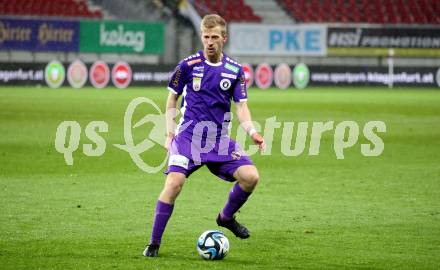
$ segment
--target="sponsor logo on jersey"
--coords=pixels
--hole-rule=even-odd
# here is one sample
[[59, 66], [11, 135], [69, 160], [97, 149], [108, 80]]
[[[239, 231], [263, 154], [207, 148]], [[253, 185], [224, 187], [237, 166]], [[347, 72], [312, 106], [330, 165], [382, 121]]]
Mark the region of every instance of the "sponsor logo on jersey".
[[226, 73], [221, 73], [221, 76], [226, 78], [235, 79], [233, 80], [237, 79], [237, 76], [232, 74]]
[[228, 63], [227, 62], [224, 66], [225, 68], [229, 70], [235, 72], [233, 73], [237, 73], [239, 72], [239, 68], [235, 66]]
[[171, 155], [169, 159], [168, 167], [169, 166], [177, 166], [181, 167], [185, 169], [188, 169], [189, 160], [187, 157], [180, 155]]
[[245, 76], [243, 73], [240, 78], [240, 84], [242, 97], [246, 97], [246, 81]]
[[181, 69], [179, 64], [176, 68], [175, 73], [174, 80], [173, 78], [172, 85], [177, 88], [178, 87], [181, 74]]
[[188, 66], [190, 66], [201, 62], [203, 60], [199, 59], [194, 59], [196, 60], [192, 60], [187, 62]]
[[204, 70], [204, 66], [203, 65], [201, 66], [196, 66], [192, 69], [195, 71], [199, 72], [203, 72]]
[[234, 151], [231, 153], [231, 157], [235, 160], [240, 160], [242, 155], [241, 154], [240, 152]]

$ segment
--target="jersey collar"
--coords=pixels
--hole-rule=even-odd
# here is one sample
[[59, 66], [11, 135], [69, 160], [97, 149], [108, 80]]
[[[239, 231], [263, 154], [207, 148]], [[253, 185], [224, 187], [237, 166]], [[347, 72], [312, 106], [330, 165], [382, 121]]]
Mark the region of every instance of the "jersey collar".
[[199, 51], [199, 53], [206, 64], [212, 66], [221, 66], [223, 64], [223, 60], [224, 60], [226, 56], [222, 51], [223, 56], [220, 62], [214, 63], [211, 62], [207, 60], [204, 56], [203, 50]]

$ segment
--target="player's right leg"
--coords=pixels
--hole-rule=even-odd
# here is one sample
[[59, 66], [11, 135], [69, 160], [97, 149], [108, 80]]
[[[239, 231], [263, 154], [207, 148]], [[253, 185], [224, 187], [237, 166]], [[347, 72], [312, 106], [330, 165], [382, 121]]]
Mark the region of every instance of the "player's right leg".
[[161, 239], [168, 221], [171, 216], [174, 207], [174, 203], [182, 188], [185, 182], [186, 176], [184, 173], [178, 172], [169, 172], [167, 176], [165, 184], [163, 189], [160, 195], [156, 205], [154, 221], [152, 230], [151, 237], [149, 244], [144, 250], [143, 255], [149, 257], [154, 257], [158, 256], [158, 251], [161, 243]]

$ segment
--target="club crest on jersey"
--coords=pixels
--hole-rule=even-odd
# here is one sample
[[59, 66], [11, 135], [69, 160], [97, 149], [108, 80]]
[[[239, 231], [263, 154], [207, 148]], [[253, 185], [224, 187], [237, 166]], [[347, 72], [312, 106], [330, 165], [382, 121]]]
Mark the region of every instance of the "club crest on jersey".
[[241, 154], [240, 152], [234, 151], [231, 153], [231, 157], [235, 160], [240, 160], [242, 155]]
[[225, 91], [229, 89], [231, 86], [231, 81], [228, 79], [225, 78], [221, 80], [220, 83], [220, 88]]
[[195, 91], [199, 91], [201, 88], [201, 82], [202, 78], [200, 77], [193, 77], [193, 90]]

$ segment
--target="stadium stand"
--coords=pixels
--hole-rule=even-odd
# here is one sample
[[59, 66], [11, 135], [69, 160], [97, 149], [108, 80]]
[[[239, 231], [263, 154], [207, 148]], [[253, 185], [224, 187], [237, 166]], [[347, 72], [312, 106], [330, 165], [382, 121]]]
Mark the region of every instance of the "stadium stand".
[[106, 19], [125, 20], [128, 18], [133, 21], [139, 21], [148, 22], [161, 21], [163, 18], [161, 9], [162, 8], [158, 6], [163, 6], [162, 1], [158, 0], [123, 0], [125, 1], [117, 0], [87, 0], [95, 6], [99, 6], [104, 12], [104, 16]]
[[58, 0], [54, 1], [48, 0], [16, 0], [12, 1], [8, 0], [0, 0], [0, 15], [17, 16], [38, 16], [61, 17], [74, 17], [95, 18], [99, 19], [104, 17], [101, 9], [95, 7], [91, 8], [86, 0]]
[[342, 23], [346, 22], [355, 23], [401, 24], [440, 24], [440, 1], [436, 0], [389, 0], [385, 1], [379, 0], [297, 0], [277, 0], [280, 5], [293, 17], [295, 21], [307, 23], [317, 22], [332, 23]]
[[266, 24], [279, 24], [277, 25], [286, 24], [290, 24], [294, 23], [293, 18], [289, 15], [286, 12], [275, 0], [245, 0], [245, 3], [249, 5], [253, 9], [254, 13], [262, 19], [261, 23]]
[[208, 0], [195, 0], [194, 5], [198, 13], [202, 16], [209, 13], [217, 13], [223, 16], [227, 21], [234, 22], [260, 22], [262, 21], [261, 17], [255, 14], [251, 6], [247, 5], [243, 0], [216, 0], [212, 1]]

